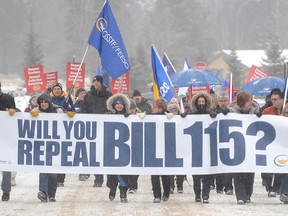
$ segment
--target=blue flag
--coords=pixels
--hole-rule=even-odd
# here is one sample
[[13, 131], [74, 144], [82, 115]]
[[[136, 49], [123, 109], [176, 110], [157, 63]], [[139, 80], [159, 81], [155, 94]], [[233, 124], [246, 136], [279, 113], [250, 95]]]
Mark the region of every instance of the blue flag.
[[130, 70], [130, 65], [127, 52], [119, 30], [108, 0], [106, 0], [102, 10], [93, 28], [89, 38], [88, 43], [97, 49], [101, 58], [101, 62], [102, 66], [110, 75], [115, 80], [122, 75]]
[[101, 71], [99, 63], [96, 69], [96, 75], [99, 75], [103, 77], [103, 84], [107, 87], [109, 88], [109, 75], [104, 69], [103, 67]]
[[162, 60], [164, 67], [166, 71], [169, 76], [175, 73], [176, 73], [176, 71], [170, 60], [164, 51], [164, 55]]
[[164, 68], [164, 66], [159, 56], [155, 46], [153, 45], [152, 44], [151, 51], [151, 58], [153, 73], [153, 77], [158, 90], [161, 97], [165, 98], [167, 102], [170, 102], [174, 95], [173, 92], [173, 88], [169, 77], [166, 72]]
[[229, 85], [227, 81], [225, 79], [222, 85], [222, 91], [224, 89], [228, 89], [229, 87]]

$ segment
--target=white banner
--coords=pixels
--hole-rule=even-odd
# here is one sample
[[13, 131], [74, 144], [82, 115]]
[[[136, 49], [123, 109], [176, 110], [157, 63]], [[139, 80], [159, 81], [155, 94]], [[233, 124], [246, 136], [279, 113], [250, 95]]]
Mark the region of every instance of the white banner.
[[208, 115], [188, 115], [185, 119], [178, 116], [169, 119], [164, 115], [147, 115], [143, 120], [136, 116], [125, 117], [118, 115], [76, 114], [72, 119], [65, 114], [48, 114], [40, 113], [38, 117], [33, 117], [28, 113], [17, 113], [11, 117], [8, 112], [0, 111], [1, 122], [0, 127], [0, 171], [14, 171], [60, 173], [88, 173], [111, 174], [199, 174], [237, 172], [263, 172], [288, 173], [288, 135], [287, 130], [288, 118], [268, 115], [259, 118], [255, 115], [228, 114], [225, 116], [220, 113], [214, 120]]

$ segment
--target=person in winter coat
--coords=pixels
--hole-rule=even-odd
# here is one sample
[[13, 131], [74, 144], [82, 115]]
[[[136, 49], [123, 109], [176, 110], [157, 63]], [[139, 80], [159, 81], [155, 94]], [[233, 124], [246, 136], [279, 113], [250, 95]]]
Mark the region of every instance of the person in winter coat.
[[[152, 187], [154, 198], [154, 203], [160, 203], [162, 197], [163, 202], [165, 202], [169, 200], [171, 184], [171, 176], [169, 175], [152, 175], [151, 178]], [[153, 114], [161, 115], [165, 115], [167, 112], [167, 104], [165, 100], [166, 99], [160, 98], [153, 101]], [[163, 195], [163, 197], [161, 193], [160, 176], [162, 180], [163, 191], [164, 189]]]
[[[37, 195], [38, 199], [39, 199], [43, 202], [47, 202], [49, 200], [50, 202], [54, 202], [56, 201], [55, 197], [57, 188], [57, 174], [41, 173], [39, 175], [39, 191]], [[33, 116], [38, 116], [39, 113], [63, 113], [63, 109], [60, 107], [53, 104], [50, 95], [46, 93], [42, 93], [38, 98], [37, 101], [38, 107], [36, 107], [29, 113]]]
[[[254, 180], [255, 173], [235, 173], [234, 176], [234, 184], [236, 197], [237, 201], [237, 204], [240, 204], [251, 203], [251, 196], [253, 192], [253, 188]], [[228, 105], [228, 109], [229, 109], [231, 113], [248, 114], [257, 114], [258, 116], [259, 110], [259, 106], [257, 102], [253, 101], [253, 96], [248, 92], [244, 91], [237, 93], [237, 99], [233, 102]]]
[[[84, 97], [84, 100], [82, 105], [81, 106], [81, 113], [94, 114], [106, 114], [108, 111], [106, 101], [107, 103], [108, 98], [112, 95], [108, 88], [103, 85], [103, 77], [98, 75], [97, 75], [93, 78], [90, 90], [91, 91], [88, 91]], [[95, 178], [94, 182], [93, 187], [102, 187], [103, 181], [103, 175], [98, 174], [94, 174]]]
[[[280, 194], [280, 201], [284, 203], [284, 204], [288, 204], [288, 172], [284, 174], [281, 174], [281, 179], [280, 192], [279, 190]], [[284, 108], [283, 111], [282, 115], [286, 117], [288, 117], [288, 103], [287, 103]]]
[[[62, 84], [58, 82], [55, 82], [52, 87], [52, 92], [51, 90], [50, 94], [52, 101], [52, 103], [63, 108], [66, 111], [71, 111], [75, 112], [75, 108], [73, 102], [73, 101], [70, 95], [68, 96], [67, 95], [67, 94], [63, 89]], [[68, 100], [67, 101], [67, 96], [68, 98]]]
[[[224, 192], [228, 195], [233, 195], [233, 186], [232, 184], [233, 174], [229, 173], [224, 173], [226, 174], [218, 174], [214, 175], [216, 179], [216, 192], [221, 194]], [[230, 111], [227, 107], [229, 103], [229, 95], [227, 91], [222, 91], [217, 94], [217, 101], [218, 105], [216, 107], [213, 111], [217, 113], [217, 114], [221, 113], [225, 115], [227, 115]]]
[[[139, 175], [130, 175], [130, 185], [128, 193], [133, 194], [137, 192], [138, 188], [138, 181]], [[141, 111], [137, 108], [135, 100], [131, 99], [130, 100], [130, 115], [136, 115], [137, 113], [141, 113]], [[125, 96], [127, 97], [126, 93]]]
[[[274, 90], [271, 94], [271, 98], [270, 98], [272, 105], [272, 106], [265, 108], [262, 112], [263, 115], [268, 115], [266, 114], [273, 115], [282, 115], [282, 112], [284, 100], [284, 93], [278, 90]], [[280, 174], [274, 173], [276, 174], [270, 173], [262, 173], [263, 180], [266, 182], [266, 189], [268, 193], [268, 197], [276, 197], [277, 193], [279, 190], [281, 182], [281, 179]]]
[[152, 113], [152, 109], [150, 104], [147, 102], [148, 100], [142, 97], [141, 92], [140, 94], [139, 90], [135, 90], [133, 91], [133, 95], [132, 97], [136, 102], [137, 107], [141, 110], [142, 113], [146, 112], [146, 114], [150, 114]]
[[[1, 82], [0, 84], [0, 110], [3, 111], [8, 111], [10, 116], [12, 116], [15, 114], [16, 110], [15, 102], [13, 97], [10, 95], [2, 92], [1, 87]], [[9, 201], [10, 197], [11, 187], [11, 172], [4, 171], [3, 173], [2, 171], [2, 179], [1, 188], [3, 193], [2, 196], [2, 201]]]
[[29, 100], [28, 108], [27, 106], [24, 111], [25, 112], [29, 112], [34, 109], [34, 108], [38, 106], [37, 101], [37, 96], [36, 95], [32, 96]]
[[84, 88], [81, 88], [77, 89], [75, 96], [76, 98], [76, 100], [74, 104], [75, 110], [78, 113], [82, 112], [81, 111], [81, 107], [84, 101], [84, 98], [86, 94], [86, 90]]
[[[68, 94], [64, 91], [62, 86], [61, 83], [57, 82], [55, 83], [54, 83], [52, 87], [52, 91], [50, 93], [51, 100], [53, 104], [58, 106], [62, 108], [65, 112], [70, 111], [71, 111], [75, 112], [75, 108], [73, 102], [73, 101], [70, 95], [68, 96], [66, 95]], [[63, 187], [64, 185], [65, 178], [65, 174], [58, 174], [57, 177], [57, 183], [59, 187]], [[68, 97], [68, 100], [67, 98]]]
[[[111, 201], [115, 199], [117, 187], [119, 183], [120, 197], [120, 201], [125, 203], [128, 202], [127, 197], [127, 191], [130, 185], [130, 176], [126, 175], [107, 175], [107, 185], [110, 189], [109, 196], [109, 198]], [[110, 112], [110, 114], [116, 114], [121, 115], [128, 116], [130, 112], [130, 100], [123, 94], [121, 92], [110, 97], [107, 101], [107, 108]]]
[[[77, 89], [75, 96], [76, 98], [76, 100], [74, 104], [75, 110], [78, 113], [82, 112], [81, 111], [81, 105], [83, 104], [85, 95], [86, 95], [86, 90], [84, 88], [81, 88]], [[79, 178], [78, 176], [79, 181], [84, 181], [90, 177], [90, 174], [79, 174]]]
[[[180, 107], [177, 101], [175, 102], [169, 103], [167, 108], [170, 114], [171, 112], [174, 115], [178, 115], [182, 113], [180, 109]], [[179, 193], [183, 193], [183, 186], [184, 178], [187, 176], [183, 175], [176, 175], [176, 179], [177, 191]], [[171, 186], [170, 193], [172, 194], [174, 193], [175, 185], [175, 175], [171, 176]]]
[[[191, 101], [190, 108], [190, 110], [183, 115], [183, 114], [180, 116], [184, 117], [188, 114], [210, 114], [211, 117], [214, 118], [216, 117], [216, 113], [212, 112], [211, 109], [211, 105], [212, 101], [210, 95], [205, 92], [201, 92], [195, 95], [194, 95]], [[210, 183], [212, 178], [211, 175], [192, 175], [193, 179], [193, 187], [195, 195], [195, 202], [201, 202], [201, 190], [202, 192], [202, 199], [205, 204], [209, 203]], [[201, 181], [202, 183], [202, 191], [201, 188]]]

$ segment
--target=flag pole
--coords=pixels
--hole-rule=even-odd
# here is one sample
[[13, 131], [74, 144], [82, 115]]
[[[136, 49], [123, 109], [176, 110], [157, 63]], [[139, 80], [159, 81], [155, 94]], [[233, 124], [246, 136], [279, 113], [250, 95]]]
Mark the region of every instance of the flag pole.
[[87, 53], [90, 45], [88, 44], [85, 51], [83, 56], [79, 67], [73, 82], [72, 86], [70, 90], [67, 98], [69, 98], [70, 95], [71, 97], [75, 84], [80, 72], [82, 66]]
[[282, 91], [286, 91], [282, 93], [284, 93], [284, 99], [283, 103], [282, 112], [284, 112], [285, 104], [286, 106], [287, 96], [287, 89], [288, 85], [287, 80], [288, 82], [287, 69], [287, 64], [288, 63], [284, 62], [284, 73], [285, 83], [284, 90]]
[[229, 90], [229, 99], [231, 104], [232, 100], [233, 97], [232, 96], [233, 92], [232, 94], [233, 87], [232, 89], [233, 80], [232, 82], [233, 75], [231, 71], [230, 77]]
[[284, 89], [285, 93], [284, 91], [284, 96], [283, 107], [282, 112], [284, 112], [284, 108], [286, 104], [287, 98], [287, 93], [288, 81], [288, 77], [286, 77], [285, 80], [285, 85]]

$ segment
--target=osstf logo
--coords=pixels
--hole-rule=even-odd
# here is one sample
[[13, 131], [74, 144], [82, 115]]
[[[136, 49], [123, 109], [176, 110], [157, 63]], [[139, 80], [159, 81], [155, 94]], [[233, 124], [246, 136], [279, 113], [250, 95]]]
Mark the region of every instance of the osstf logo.
[[274, 161], [275, 165], [280, 166], [278, 167], [283, 167], [287, 165], [288, 165], [288, 156], [286, 155], [277, 155], [279, 156], [275, 157]]

